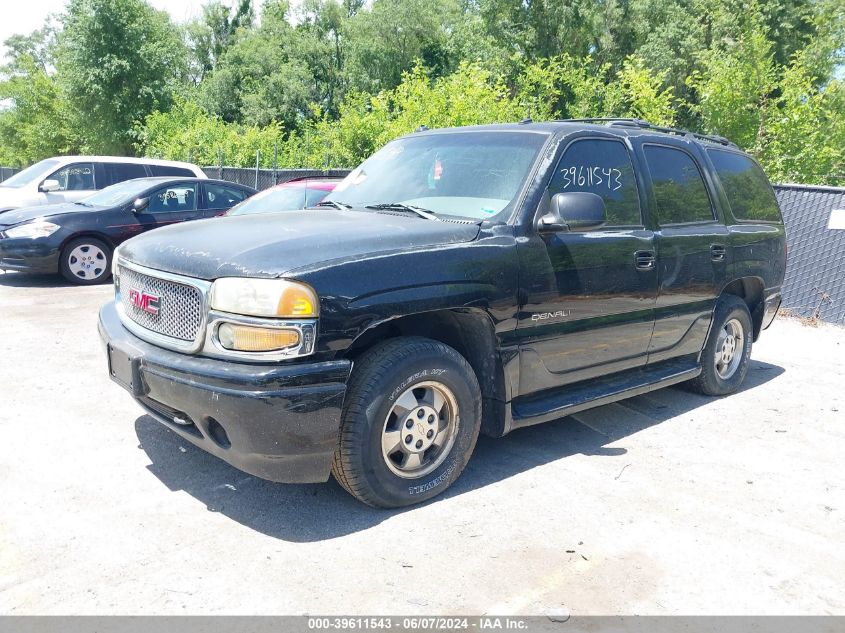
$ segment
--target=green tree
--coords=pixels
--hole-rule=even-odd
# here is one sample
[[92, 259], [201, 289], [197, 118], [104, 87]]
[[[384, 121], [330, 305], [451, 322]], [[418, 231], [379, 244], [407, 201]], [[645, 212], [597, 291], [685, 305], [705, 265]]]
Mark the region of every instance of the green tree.
[[133, 151], [133, 126], [153, 110], [169, 108], [174, 93], [186, 76], [186, 50], [179, 31], [172, 23], [165, 12], [156, 10], [143, 0], [69, 0], [66, 13], [62, 18], [63, 30], [60, 34], [56, 58], [60, 84], [73, 117], [72, 128], [86, 151], [114, 154], [123, 154]]
[[255, 16], [252, 0], [237, 0], [234, 7], [231, 7], [222, 0], [212, 0], [203, 6], [201, 17], [189, 23], [186, 28], [190, 53], [190, 70], [194, 80], [198, 83], [213, 70], [225, 52], [234, 42], [237, 31], [241, 28], [248, 29], [252, 26]]

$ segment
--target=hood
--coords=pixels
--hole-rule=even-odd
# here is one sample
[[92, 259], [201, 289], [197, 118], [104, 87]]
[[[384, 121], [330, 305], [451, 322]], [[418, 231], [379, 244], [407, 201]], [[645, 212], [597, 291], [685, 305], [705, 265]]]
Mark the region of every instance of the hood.
[[128, 260], [154, 269], [208, 280], [230, 276], [278, 277], [295, 270], [334, 260], [342, 260], [381, 253], [471, 241], [477, 236], [480, 227], [476, 224], [428, 220], [411, 215], [400, 215], [363, 211], [344, 211], [328, 209], [226, 217], [186, 223], [160, 229], [136, 237], [121, 245], [120, 256]]
[[11, 226], [32, 220], [71, 213], [91, 211], [95, 208], [69, 203], [61, 203], [57, 204], [25, 207], [4, 212], [0, 212], [0, 226]]

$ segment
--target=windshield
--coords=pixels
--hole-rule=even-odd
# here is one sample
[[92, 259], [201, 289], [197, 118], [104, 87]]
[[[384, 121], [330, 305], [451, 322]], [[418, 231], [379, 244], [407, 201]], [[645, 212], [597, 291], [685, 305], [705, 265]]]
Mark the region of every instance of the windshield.
[[305, 208], [305, 186], [292, 186], [269, 189], [255, 195], [240, 203], [227, 212], [226, 216], [267, 213], [277, 211], [287, 211]]
[[450, 215], [478, 219], [489, 218], [501, 212], [513, 202], [547, 136], [539, 133], [486, 131], [443, 133], [408, 137], [395, 140], [377, 152], [346, 177], [326, 199], [358, 207], [389, 203], [400, 203], [417, 207], [442, 215]]
[[109, 186], [94, 194], [83, 199], [84, 204], [93, 206], [110, 207], [131, 202], [150, 187], [151, 183], [145, 179], [136, 179], [123, 182]]
[[60, 161], [55, 159], [45, 159], [25, 169], [6, 180], [0, 183], [0, 186], [14, 188], [21, 188], [42, 177], [44, 173], [59, 165]]

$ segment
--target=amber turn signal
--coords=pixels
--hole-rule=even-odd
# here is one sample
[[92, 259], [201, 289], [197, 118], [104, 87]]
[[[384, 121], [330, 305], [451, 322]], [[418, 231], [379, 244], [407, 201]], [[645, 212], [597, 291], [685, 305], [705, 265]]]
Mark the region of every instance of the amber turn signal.
[[279, 328], [266, 328], [228, 323], [224, 323], [217, 329], [217, 337], [222, 347], [228, 350], [251, 352], [265, 352], [276, 351], [296, 346], [300, 343], [300, 336], [298, 330]]

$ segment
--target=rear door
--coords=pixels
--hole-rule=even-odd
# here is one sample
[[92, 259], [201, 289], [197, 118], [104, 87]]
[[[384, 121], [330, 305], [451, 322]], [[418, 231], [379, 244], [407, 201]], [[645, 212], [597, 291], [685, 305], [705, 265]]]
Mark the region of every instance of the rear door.
[[654, 236], [644, 225], [641, 210], [640, 186], [634, 171], [630, 149], [621, 138], [577, 138], [565, 148], [548, 187], [547, 195], [575, 191], [595, 193], [604, 199], [608, 215], [606, 225], [598, 230], [537, 233], [519, 245], [521, 287], [524, 293], [517, 329], [520, 340], [520, 394], [527, 394], [645, 365], [653, 326], [653, 311], [657, 289]]
[[649, 177], [649, 193], [652, 212], [659, 228], [655, 235], [658, 263], [658, 292], [655, 310], [655, 326], [649, 349], [649, 363], [687, 355], [697, 355], [704, 345], [716, 300], [724, 284], [728, 255], [728, 230], [717, 214], [713, 185], [701, 164], [698, 146], [692, 143], [667, 144], [647, 141], [639, 143], [638, 150]]

